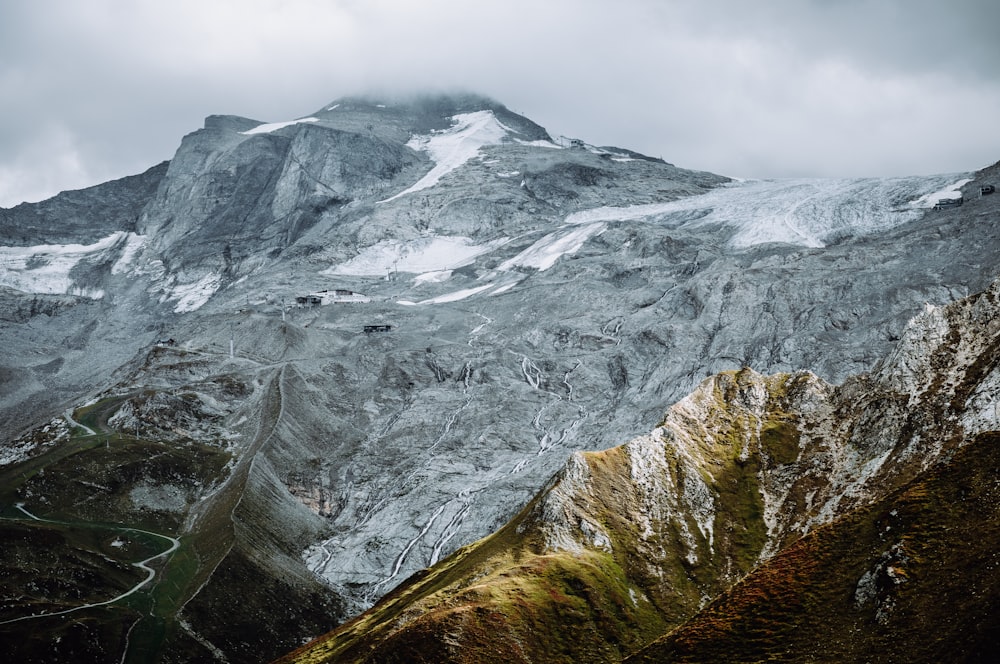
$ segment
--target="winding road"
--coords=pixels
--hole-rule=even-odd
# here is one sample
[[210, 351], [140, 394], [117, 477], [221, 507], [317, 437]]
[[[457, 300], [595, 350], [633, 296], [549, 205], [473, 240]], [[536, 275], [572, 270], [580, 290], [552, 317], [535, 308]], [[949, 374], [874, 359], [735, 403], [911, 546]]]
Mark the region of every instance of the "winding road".
[[70, 425], [84, 430], [87, 432], [87, 435], [97, 435], [97, 432], [91, 428], [76, 421], [72, 416], [72, 410], [65, 410], [64, 416]]

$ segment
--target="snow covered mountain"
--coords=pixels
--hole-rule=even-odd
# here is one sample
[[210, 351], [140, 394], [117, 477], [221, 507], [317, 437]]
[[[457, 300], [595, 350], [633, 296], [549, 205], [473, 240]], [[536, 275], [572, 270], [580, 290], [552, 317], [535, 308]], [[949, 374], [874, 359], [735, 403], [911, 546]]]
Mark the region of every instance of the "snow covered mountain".
[[[58, 643], [55, 658], [85, 646], [114, 660], [268, 659], [366, 608], [405, 578], [506, 523], [577, 450], [610, 448], [645, 431], [707, 375], [748, 366], [762, 373], [810, 369], [831, 383], [870, 368], [927, 302], [942, 304], [984, 288], [993, 280], [999, 248], [995, 198], [971, 196], [997, 172], [854, 180], [741, 181], [681, 168], [631, 151], [556, 136], [488, 98], [457, 96], [402, 100], [341, 99], [297, 120], [266, 122], [216, 115], [182, 141], [174, 159], [143, 174], [0, 212], [0, 355], [3, 515], [26, 544], [3, 561], [10, 571], [0, 626], [15, 641], [31, 626], [26, 653]], [[100, 603], [134, 587], [129, 564], [163, 547], [127, 526], [180, 539], [180, 549], [153, 562], [157, 574], [126, 601]], [[20, 563], [40, 547], [38, 529], [60, 539], [50, 566]], [[932, 211], [935, 201], [961, 189], [967, 196], [961, 208]], [[84, 625], [44, 616], [61, 610], [92, 617]], [[93, 523], [120, 524], [89, 536]], [[31, 522], [15, 503], [49, 523]]]

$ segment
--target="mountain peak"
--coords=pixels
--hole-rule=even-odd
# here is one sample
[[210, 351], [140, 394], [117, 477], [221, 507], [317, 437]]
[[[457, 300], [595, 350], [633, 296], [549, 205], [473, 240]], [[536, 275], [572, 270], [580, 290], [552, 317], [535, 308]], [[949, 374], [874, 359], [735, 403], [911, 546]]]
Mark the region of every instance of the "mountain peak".
[[453, 116], [484, 110], [492, 111], [500, 122], [517, 132], [526, 140], [552, 140], [547, 131], [526, 117], [511, 111], [501, 103], [489, 97], [474, 93], [462, 92], [458, 93], [427, 93], [407, 95], [369, 95], [338, 98], [316, 111], [313, 115], [325, 121], [335, 123], [345, 117], [360, 115], [367, 116], [369, 123], [375, 126], [386, 121], [395, 122], [405, 119], [410, 123], [410, 131], [415, 134], [424, 134], [450, 128]]

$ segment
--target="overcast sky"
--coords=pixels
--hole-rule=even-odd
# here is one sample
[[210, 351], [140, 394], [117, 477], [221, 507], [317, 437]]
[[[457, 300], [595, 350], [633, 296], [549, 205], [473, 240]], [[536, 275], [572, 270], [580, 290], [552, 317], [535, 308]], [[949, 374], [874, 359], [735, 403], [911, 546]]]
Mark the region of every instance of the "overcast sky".
[[550, 133], [633, 149], [683, 166], [739, 177], [910, 175], [974, 170], [1000, 160], [1000, 1], [985, 0], [491, 0], [1, 0], [0, 11], [0, 207], [140, 172], [172, 155], [184, 134], [200, 128], [207, 114], [236, 114], [268, 122], [306, 116], [334, 99], [351, 94], [462, 90], [488, 95], [546, 127]]

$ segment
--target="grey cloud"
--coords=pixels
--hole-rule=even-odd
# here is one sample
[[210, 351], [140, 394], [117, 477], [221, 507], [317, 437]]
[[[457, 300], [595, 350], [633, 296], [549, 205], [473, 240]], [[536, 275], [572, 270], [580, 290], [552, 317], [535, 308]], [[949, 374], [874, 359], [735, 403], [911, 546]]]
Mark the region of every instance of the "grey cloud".
[[992, 70], [1000, 45], [992, 30], [1000, 18], [1000, 5], [990, 2], [779, 0], [767, 3], [630, 0], [613, 3], [599, 0], [481, 3], [435, 0], [419, 3], [392, 1], [255, 0], [248, 2], [92, 2], [11, 0], [0, 12], [0, 206], [137, 172], [171, 155], [182, 135], [198, 128], [208, 113], [234, 113], [267, 121], [305, 115], [336, 97], [368, 91], [407, 92], [458, 88], [490, 95], [552, 130], [600, 144], [616, 144], [660, 156], [679, 165], [741, 176], [908, 174], [975, 169], [1000, 158], [998, 140], [959, 128], [992, 122], [1000, 111], [1000, 81]]

